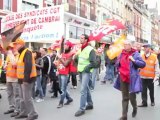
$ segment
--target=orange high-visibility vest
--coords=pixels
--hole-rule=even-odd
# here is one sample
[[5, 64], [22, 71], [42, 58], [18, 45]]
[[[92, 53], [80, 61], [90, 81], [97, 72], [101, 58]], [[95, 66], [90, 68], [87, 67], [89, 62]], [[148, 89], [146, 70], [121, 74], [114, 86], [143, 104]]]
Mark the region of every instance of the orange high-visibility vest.
[[[25, 54], [28, 49], [24, 49], [26, 50], [23, 50], [19, 57], [17, 64], [17, 78], [20, 79], [24, 79], [24, 58]], [[34, 56], [32, 54], [32, 68], [30, 76], [30, 78], [36, 77], [37, 75], [36, 69]]]
[[151, 53], [151, 55], [147, 58], [146, 59], [144, 54], [143, 53], [142, 57], [145, 62], [146, 62], [146, 66], [142, 69], [141, 68], [140, 73], [141, 77], [152, 78], [156, 77], [155, 76], [155, 66], [157, 58], [157, 56], [156, 55]]
[[[11, 64], [8, 56], [6, 60], [8, 60], [6, 62], [8, 63], [6, 69], [6, 76], [9, 77], [13, 78], [17, 78], [17, 67], [13, 65], [12, 66], [12, 62]], [[16, 55], [16, 62], [18, 59], [19, 55]]]

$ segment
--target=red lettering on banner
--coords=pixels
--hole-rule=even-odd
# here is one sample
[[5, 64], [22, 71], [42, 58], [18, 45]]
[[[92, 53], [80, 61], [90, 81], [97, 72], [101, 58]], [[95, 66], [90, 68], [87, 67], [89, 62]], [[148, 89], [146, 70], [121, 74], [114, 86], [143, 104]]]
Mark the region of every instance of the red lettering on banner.
[[42, 15], [47, 15], [48, 13], [48, 9], [42, 9], [44, 10], [39, 10], [27, 12], [24, 13], [24, 17], [30, 17]]
[[23, 17], [22, 13], [17, 13], [15, 19], [21, 19]]
[[34, 25], [36, 26], [25, 28], [24, 27], [23, 32], [29, 32], [29, 33], [33, 31], [43, 29], [43, 25]]
[[6, 22], [13, 20], [14, 20], [14, 15], [10, 15], [12, 16], [7, 16], [6, 18]]
[[52, 14], [55, 13], [53, 14], [59, 13], [60, 7], [55, 7], [57, 8], [52, 8], [50, 9], [50, 13]]
[[37, 22], [36, 23], [36, 18], [32, 19], [31, 20], [31, 24], [36, 24]]
[[43, 17], [38, 19], [38, 22], [41, 23], [47, 23], [60, 21], [60, 16], [51, 16], [47, 17]]

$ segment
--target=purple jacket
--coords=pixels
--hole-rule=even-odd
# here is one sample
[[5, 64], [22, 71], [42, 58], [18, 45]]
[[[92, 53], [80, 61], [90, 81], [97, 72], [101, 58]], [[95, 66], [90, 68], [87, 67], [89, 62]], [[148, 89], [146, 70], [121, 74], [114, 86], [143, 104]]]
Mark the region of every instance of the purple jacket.
[[[132, 55], [135, 60], [135, 62], [130, 62], [130, 85], [129, 92], [132, 93], [137, 92], [141, 92], [142, 90], [142, 83], [139, 73], [139, 68], [141, 68], [145, 67], [146, 64], [143, 60], [138, 52], [136, 51], [136, 52], [132, 54], [134, 55]], [[120, 76], [119, 74], [114, 84], [114, 87], [119, 90], [120, 90]], [[117, 70], [119, 69], [120, 65], [120, 63], [121, 55], [120, 55], [117, 60], [116, 64]]]

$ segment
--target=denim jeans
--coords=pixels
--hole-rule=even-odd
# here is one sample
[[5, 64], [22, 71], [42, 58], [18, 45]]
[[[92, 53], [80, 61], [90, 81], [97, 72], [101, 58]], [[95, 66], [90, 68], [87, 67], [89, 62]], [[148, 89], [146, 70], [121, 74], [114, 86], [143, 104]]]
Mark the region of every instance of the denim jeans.
[[106, 66], [106, 70], [104, 80], [109, 80], [113, 81], [114, 77], [114, 65], [109, 64]]
[[38, 75], [36, 81], [37, 86], [36, 90], [38, 90], [39, 94], [39, 98], [41, 98], [41, 100], [44, 96], [42, 88], [41, 80], [42, 82], [42, 76], [40, 75]]
[[47, 86], [48, 76], [46, 75], [42, 75], [42, 80], [41, 85], [42, 83], [42, 88], [44, 96], [45, 97], [46, 96], [46, 92]]
[[86, 107], [86, 103], [91, 106], [93, 105], [93, 104], [90, 91], [89, 88], [90, 73], [86, 73], [82, 72], [83, 73], [80, 73], [81, 88], [81, 92], [80, 105], [80, 110], [83, 111], [84, 111]]
[[99, 69], [98, 68], [94, 68], [90, 76], [90, 78], [89, 85], [90, 89], [94, 90], [95, 86], [95, 83], [98, 78], [97, 73]]
[[59, 75], [60, 84], [60, 88], [62, 93], [61, 92], [60, 102], [59, 103], [63, 104], [64, 102], [65, 97], [67, 100], [71, 100], [72, 99], [69, 94], [67, 90], [68, 83], [69, 75]]

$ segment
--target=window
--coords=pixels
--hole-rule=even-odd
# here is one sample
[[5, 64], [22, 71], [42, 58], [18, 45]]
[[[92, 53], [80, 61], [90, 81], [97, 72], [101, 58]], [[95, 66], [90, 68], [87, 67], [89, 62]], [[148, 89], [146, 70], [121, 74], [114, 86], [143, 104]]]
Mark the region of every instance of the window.
[[28, 2], [22, 1], [22, 10], [24, 11], [31, 10], [39, 8], [39, 6], [35, 4], [30, 3]]
[[64, 3], [68, 3], [68, 0], [62, 0], [63, 5]]
[[85, 34], [90, 35], [91, 34], [91, 30], [85, 29]]
[[78, 40], [83, 33], [84, 35], [84, 29], [79, 27], [77, 29], [77, 38]]
[[107, 16], [104, 12], [103, 15], [103, 21], [107, 19]]
[[87, 19], [90, 19], [91, 7], [91, 2], [88, 1], [86, 5], [86, 15]]
[[76, 34], [77, 31], [77, 28], [74, 26], [70, 26], [69, 29], [69, 37], [72, 38], [76, 39], [77, 32]]
[[7, 10], [11, 11], [12, 9], [12, 0], [4, 0], [4, 9]]
[[81, 2], [81, 0], [76, 0], [76, 15], [80, 15]]

